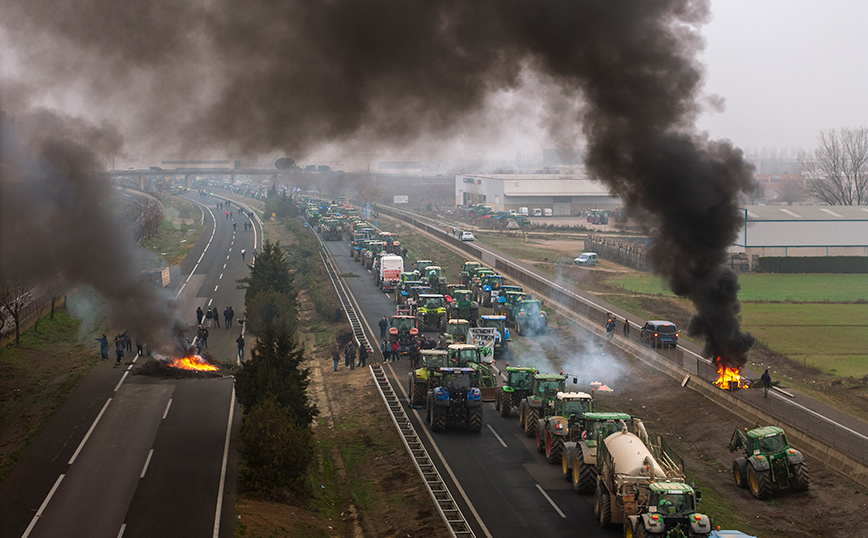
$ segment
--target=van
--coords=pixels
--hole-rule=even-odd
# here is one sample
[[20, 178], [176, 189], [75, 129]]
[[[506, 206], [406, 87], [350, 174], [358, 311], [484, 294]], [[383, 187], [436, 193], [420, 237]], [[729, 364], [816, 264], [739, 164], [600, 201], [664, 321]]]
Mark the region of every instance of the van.
[[519, 210], [519, 214], [522, 216], [527, 216], [529, 215], [528, 208], [526, 207], [520, 207]]
[[551, 208], [545, 208], [543, 211], [543, 215], [546, 217], [551, 217], [553, 216], [553, 212]]
[[676, 347], [678, 339], [678, 329], [675, 323], [663, 320], [653, 320], [647, 322], [642, 328], [640, 336], [640, 342], [655, 348], [662, 347]]
[[585, 252], [578, 257], [573, 260], [576, 265], [586, 265], [595, 266], [598, 260], [598, 254], [591, 252]]
[[536, 217], [541, 217], [542, 215], [542, 211], [540, 208], [537, 208], [533, 209], [533, 216]]

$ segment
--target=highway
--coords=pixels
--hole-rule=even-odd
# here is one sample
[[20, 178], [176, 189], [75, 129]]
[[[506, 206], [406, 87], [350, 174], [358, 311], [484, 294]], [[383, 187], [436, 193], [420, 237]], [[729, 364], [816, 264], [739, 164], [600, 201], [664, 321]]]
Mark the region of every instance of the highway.
[[[140, 537], [231, 537], [234, 533], [234, 444], [241, 413], [236, 409], [233, 378], [169, 379], [129, 375], [135, 363], [113, 368], [114, 360], [97, 363], [30, 446], [0, 486], [0, 537], [101, 538]], [[243, 318], [243, 290], [237, 289], [234, 281], [247, 275], [250, 258], [243, 262], [239, 253], [243, 247], [248, 253], [260, 248], [261, 228], [257, 220], [255, 231], [244, 233], [242, 222], [250, 220], [243, 213], [215, 214], [216, 204], [223, 199], [189, 197], [201, 207], [204, 231], [181, 268], [186, 280], [174, 284], [180, 315], [190, 322], [189, 337], [194, 337], [196, 306], [235, 307], [237, 318]], [[218, 360], [234, 360], [239, 327], [210, 329], [209, 350]], [[236, 232], [232, 227], [233, 218], [238, 224]]]
[[[407, 376], [410, 367], [406, 360], [388, 364], [385, 369], [417, 431], [477, 536], [508, 537], [524, 537], [531, 533], [538, 536], [615, 536], [620, 534], [620, 529], [602, 530], [593, 515], [593, 495], [575, 495], [569, 483], [561, 477], [560, 465], [550, 465], [536, 451], [535, 442], [525, 436], [519, 428], [515, 412], [511, 418], [500, 417], [491, 403], [484, 403], [484, 425], [481, 433], [471, 433], [452, 423], [444, 433], [431, 434], [424, 422], [424, 411], [407, 407]], [[326, 242], [326, 246], [342, 275], [356, 274], [361, 278], [345, 278], [344, 282], [352, 294], [360, 316], [365, 319], [369, 341], [379, 342], [378, 333], [370, 330], [383, 315], [394, 315], [395, 301], [378, 289], [371, 274], [351, 258], [348, 241]]]

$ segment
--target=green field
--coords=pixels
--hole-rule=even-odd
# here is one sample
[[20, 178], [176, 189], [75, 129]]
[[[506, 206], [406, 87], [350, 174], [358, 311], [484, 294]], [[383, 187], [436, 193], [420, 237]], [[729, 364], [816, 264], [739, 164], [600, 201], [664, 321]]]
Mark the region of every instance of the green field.
[[[791, 301], [814, 302], [843, 302], [868, 301], [868, 275], [858, 274], [745, 274], [738, 276], [741, 287], [738, 298], [743, 301]], [[614, 284], [632, 292], [655, 295], [673, 295], [663, 279], [646, 274], [631, 274], [614, 280]]]

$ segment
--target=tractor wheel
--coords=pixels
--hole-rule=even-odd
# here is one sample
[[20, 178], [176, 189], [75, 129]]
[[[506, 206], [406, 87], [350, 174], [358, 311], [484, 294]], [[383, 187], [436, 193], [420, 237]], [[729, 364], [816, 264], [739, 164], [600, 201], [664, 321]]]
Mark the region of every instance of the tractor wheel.
[[739, 457], [734, 460], [732, 466], [733, 478], [738, 487], [743, 489], [747, 487], [747, 463], [745, 458]]
[[564, 479], [571, 482], [572, 480], [572, 465], [569, 464], [566, 451], [563, 451], [561, 459], [562, 471], [562, 475]]
[[490, 292], [487, 292], [487, 291], [482, 293], [480, 302], [481, 306], [490, 306], [491, 304], [491, 296]]
[[558, 435], [554, 435], [550, 432], [547, 432], [546, 437], [546, 458], [549, 463], [554, 464], [558, 463], [562, 459], [562, 455], [564, 451], [564, 438]]
[[801, 462], [801, 463], [790, 465], [791, 477], [791, 486], [794, 491], [804, 491], [809, 488], [810, 480], [810, 476], [808, 468], [805, 462]]
[[513, 359], [515, 350], [514, 343], [510, 340], [506, 341], [504, 356], [505, 361], [510, 361]]
[[468, 429], [472, 432], [480, 432], [482, 428], [483, 422], [483, 411], [481, 407], [476, 407], [469, 410], [468, 425]]
[[432, 431], [437, 432], [441, 432], [445, 430], [446, 424], [446, 413], [445, 409], [436, 407], [431, 410], [431, 415], [430, 426]]
[[536, 442], [537, 452], [541, 454], [545, 454], [545, 433], [540, 431], [539, 427], [537, 425], [536, 432]]
[[577, 453], [574, 462], [572, 472], [572, 483], [574, 492], [584, 494], [593, 491], [597, 481], [597, 471], [596, 467], [585, 463], [580, 453]]
[[425, 405], [425, 386], [422, 384], [413, 382], [411, 386], [411, 401], [412, 405], [417, 406], [421, 406]]
[[761, 471], [756, 470], [752, 465], [748, 465], [748, 482], [749, 488], [754, 497], [760, 500], [767, 499], [772, 494], [770, 471], [767, 470]]
[[594, 512], [602, 528], [608, 528], [611, 524], [611, 507], [609, 494], [602, 487], [598, 485], [595, 492]]
[[526, 408], [526, 403], [522, 401], [519, 405], [518, 416], [518, 427], [524, 429], [524, 419]]
[[526, 437], [533, 437], [536, 433], [537, 429], [537, 425], [539, 414], [539, 408], [532, 408], [528, 406], [525, 410], [524, 417], [524, 429]]
[[502, 417], [509, 417], [511, 413], [512, 404], [512, 400], [511, 396], [506, 394], [501, 391], [497, 394], [500, 396], [500, 403], [499, 412]]

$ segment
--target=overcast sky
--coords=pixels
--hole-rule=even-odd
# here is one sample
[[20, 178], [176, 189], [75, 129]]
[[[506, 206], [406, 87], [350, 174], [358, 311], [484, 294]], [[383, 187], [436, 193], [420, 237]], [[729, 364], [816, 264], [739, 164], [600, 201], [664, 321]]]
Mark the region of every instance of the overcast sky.
[[707, 67], [706, 91], [723, 97], [726, 101], [725, 112], [703, 117], [699, 125], [716, 138], [728, 138], [745, 149], [767, 146], [813, 148], [818, 130], [868, 124], [868, 2], [862, 0], [711, 0], [715, 19], [702, 29], [708, 41], [702, 58]]

